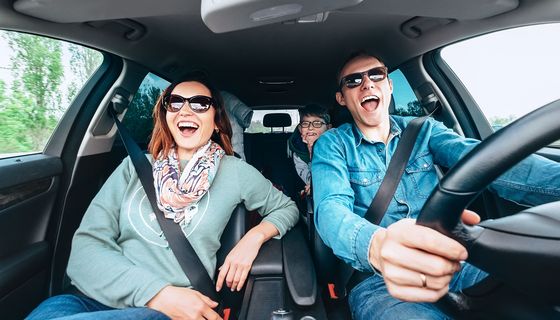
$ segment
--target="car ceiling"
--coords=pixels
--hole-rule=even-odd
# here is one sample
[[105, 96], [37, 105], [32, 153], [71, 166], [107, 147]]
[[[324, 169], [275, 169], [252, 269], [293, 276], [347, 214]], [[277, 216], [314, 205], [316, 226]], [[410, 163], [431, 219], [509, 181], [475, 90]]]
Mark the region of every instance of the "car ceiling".
[[[381, 57], [389, 67], [396, 67], [410, 59], [446, 44], [478, 34], [513, 26], [560, 20], [560, 0], [475, 0], [471, 1], [451, 0], [366, 0], [356, 6], [330, 12], [325, 22], [304, 24], [280, 23], [224, 33], [213, 33], [204, 23], [200, 16], [200, 1], [165, 0], [156, 2], [149, 0], [94, 1], [84, 0], [18, 0], [16, 7], [26, 15], [16, 11], [12, 0], [0, 0], [0, 27], [49, 35], [87, 45], [130, 59], [171, 80], [179, 79], [186, 72], [197, 69], [205, 69], [219, 86], [236, 94], [249, 105], [321, 103], [332, 103], [335, 89], [335, 75], [340, 64], [352, 51], [365, 49]], [[259, 81], [270, 82], [294, 81], [288, 85], [259, 85]], [[50, 22], [42, 19], [57, 20], [65, 23]]]

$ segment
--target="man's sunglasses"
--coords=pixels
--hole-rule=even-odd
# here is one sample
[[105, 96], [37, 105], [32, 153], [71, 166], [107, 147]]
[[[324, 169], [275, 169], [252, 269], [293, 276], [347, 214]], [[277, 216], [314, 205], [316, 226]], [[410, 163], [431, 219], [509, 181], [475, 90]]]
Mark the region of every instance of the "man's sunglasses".
[[340, 90], [344, 85], [348, 88], [355, 88], [361, 85], [363, 80], [364, 76], [367, 76], [370, 80], [374, 82], [378, 82], [386, 79], [388, 70], [386, 66], [379, 66], [381, 67], [376, 67], [369, 70], [363, 72], [353, 73], [345, 76], [341, 79], [340, 84]]
[[303, 128], [308, 128], [311, 126], [316, 127], [314, 128], [319, 128], [326, 124], [325, 122], [316, 120], [317, 121], [301, 121], [299, 125]]
[[162, 105], [169, 112], [178, 112], [183, 108], [185, 104], [188, 104], [191, 110], [196, 113], [204, 113], [214, 104], [214, 100], [210, 97], [199, 95], [194, 96], [187, 98], [177, 95], [172, 94], [164, 98]]

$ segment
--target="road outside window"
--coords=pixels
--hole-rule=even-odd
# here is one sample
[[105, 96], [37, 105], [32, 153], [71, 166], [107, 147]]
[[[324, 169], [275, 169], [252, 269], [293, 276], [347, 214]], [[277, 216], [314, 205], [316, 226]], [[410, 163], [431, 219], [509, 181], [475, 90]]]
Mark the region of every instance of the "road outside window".
[[[560, 98], [560, 40], [560, 24], [546, 24], [518, 28], [496, 32], [464, 41], [447, 47], [442, 50], [441, 56], [461, 80], [489, 121], [494, 130], [499, 130], [516, 119], [540, 107]], [[556, 142], [550, 146], [560, 147], [560, 143]]]
[[88, 79], [99, 66], [103, 59], [102, 53], [76, 45], [48, 38], [15, 32], [0, 31], [0, 158], [32, 153], [42, 152], [52, 133], [70, 104]]

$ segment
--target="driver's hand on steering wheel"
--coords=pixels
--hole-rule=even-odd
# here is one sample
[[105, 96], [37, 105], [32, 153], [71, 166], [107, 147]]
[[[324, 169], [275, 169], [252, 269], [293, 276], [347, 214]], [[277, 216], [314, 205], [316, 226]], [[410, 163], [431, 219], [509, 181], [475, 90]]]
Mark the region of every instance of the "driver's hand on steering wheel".
[[[449, 285], [454, 273], [460, 270], [460, 262], [466, 259], [468, 255], [467, 250], [458, 242], [434, 230], [424, 226], [416, 225], [414, 219], [403, 219], [386, 228], [382, 228], [374, 234], [369, 252], [369, 262], [382, 273], [389, 293], [394, 297], [403, 301], [418, 302], [435, 302], [448, 292]], [[471, 225], [478, 223], [481, 219], [474, 211], [464, 210], [462, 214], [463, 223]]]

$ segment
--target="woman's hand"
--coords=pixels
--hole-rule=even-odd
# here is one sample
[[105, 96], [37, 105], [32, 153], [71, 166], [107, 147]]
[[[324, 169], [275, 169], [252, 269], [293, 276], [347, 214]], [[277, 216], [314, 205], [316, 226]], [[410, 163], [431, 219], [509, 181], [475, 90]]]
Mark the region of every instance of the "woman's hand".
[[[467, 250], [458, 242], [432, 229], [423, 226], [417, 225], [413, 219], [403, 219], [391, 225], [386, 229], [382, 229], [375, 233], [370, 248], [369, 259], [373, 266], [380, 270], [383, 275], [389, 293], [394, 297], [403, 301], [418, 302], [435, 302], [448, 292], [449, 285], [454, 273], [460, 270], [460, 262], [466, 259], [468, 255]], [[466, 209], [461, 217], [466, 224], [476, 224], [481, 220], [477, 214]]]
[[172, 319], [189, 320], [197, 320], [201, 319], [214, 320], [221, 320], [222, 318], [212, 308], [218, 307], [218, 303], [212, 300], [199, 292], [192, 289], [172, 286], [168, 286], [164, 288], [147, 303], [146, 306], [152, 309], [159, 311], [163, 313]]
[[249, 230], [230, 252], [226, 258], [223, 265], [219, 268], [219, 272], [216, 283], [216, 291], [220, 291], [225, 280], [227, 287], [231, 288], [231, 291], [241, 291], [250, 271], [252, 265], [263, 243], [267, 241], [274, 236], [278, 234], [278, 230], [269, 222], [264, 221], [250, 230]]

